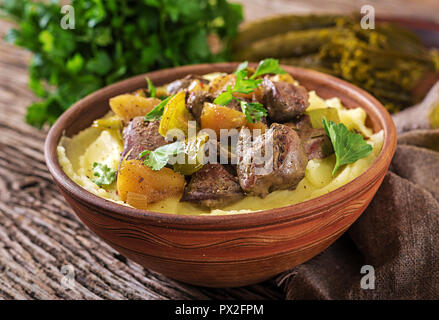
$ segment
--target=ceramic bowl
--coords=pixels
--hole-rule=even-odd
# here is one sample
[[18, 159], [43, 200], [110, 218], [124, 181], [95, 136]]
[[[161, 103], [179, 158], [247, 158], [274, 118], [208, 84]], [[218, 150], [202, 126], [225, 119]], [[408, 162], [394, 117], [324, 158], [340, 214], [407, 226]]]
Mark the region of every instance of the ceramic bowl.
[[[81, 221], [91, 230], [121, 254], [145, 267], [186, 283], [210, 287], [227, 287], [247, 285], [263, 281], [310, 259], [325, 249], [344, 233], [366, 208], [378, 189], [387, 171], [396, 147], [396, 130], [390, 115], [378, 101], [366, 92], [340, 79], [314, 71], [288, 66], [282, 67], [309, 90], [314, 90], [323, 98], [338, 97], [346, 107], [362, 107], [368, 114], [367, 124], [375, 131], [384, 130], [384, 145], [376, 161], [362, 174], [346, 185], [317, 198], [290, 206], [252, 213], [212, 216], [174, 215], [140, 210], [113, 203], [88, 192], [70, 179], [63, 171], [58, 161], [56, 149], [62, 135], [71, 136], [90, 126], [93, 121], [109, 111], [108, 99], [116, 95], [133, 91], [146, 86], [145, 75], [137, 76], [106, 87], [82, 99], [64, 113], [52, 127], [46, 140], [45, 155], [48, 168], [61, 192]], [[147, 75], [158, 86], [190, 74], [204, 74], [214, 72], [231, 72], [237, 67], [238, 63], [221, 63], [188, 66], [152, 72]]]

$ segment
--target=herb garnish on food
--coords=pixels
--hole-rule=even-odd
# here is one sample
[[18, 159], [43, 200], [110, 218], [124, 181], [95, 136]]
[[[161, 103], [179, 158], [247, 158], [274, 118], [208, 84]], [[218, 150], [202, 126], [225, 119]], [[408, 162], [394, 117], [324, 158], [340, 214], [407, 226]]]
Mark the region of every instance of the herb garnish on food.
[[140, 159], [145, 157], [144, 164], [149, 167], [156, 171], [161, 169], [167, 165], [170, 157], [175, 157], [180, 153], [184, 151], [184, 143], [177, 141], [170, 144], [164, 145], [152, 151], [148, 150], [143, 151], [139, 156]]
[[325, 132], [329, 137], [332, 143], [336, 157], [336, 163], [334, 168], [332, 174], [335, 175], [340, 166], [354, 162], [369, 155], [373, 148], [364, 139], [362, 135], [349, 131], [343, 123], [338, 124], [334, 122], [326, 120], [324, 117], [322, 120]]
[[259, 64], [256, 71], [251, 77], [251, 79], [253, 79], [259, 76], [266, 74], [285, 74], [286, 72], [279, 66], [279, 62], [277, 59], [269, 58], [268, 59], [262, 60]]
[[247, 120], [251, 123], [260, 122], [263, 116], [264, 117], [268, 115], [267, 111], [263, 106], [261, 103], [253, 102], [248, 102], [244, 100], [240, 101], [241, 108], [246, 117]]
[[254, 91], [259, 86], [262, 81], [261, 79], [256, 79], [256, 77], [266, 74], [282, 74], [286, 73], [279, 65], [278, 60], [269, 58], [261, 61], [258, 66], [254, 74], [249, 78], [247, 70], [248, 65], [247, 61], [240, 64], [234, 73], [236, 76], [236, 81], [234, 87], [227, 86], [226, 91], [220, 94], [214, 101], [215, 104], [222, 105], [226, 105], [233, 100], [239, 101], [243, 112], [249, 122], [253, 123], [261, 121], [261, 118], [267, 115], [267, 111], [262, 104], [250, 102], [234, 97], [232, 93], [241, 93], [248, 94]]
[[170, 96], [163, 100], [148, 113], [145, 117], [145, 121], [149, 121], [160, 120], [162, 116], [166, 105], [174, 96]]
[[95, 162], [93, 164], [93, 173], [97, 178], [91, 180], [97, 185], [100, 186], [110, 185], [115, 181], [116, 177], [116, 170], [109, 167], [105, 164], [102, 164]]
[[149, 78], [150, 77], [146, 77], [147, 85], [148, 83], [148, 88], [149, 96], [152, 97], [156, 97], [156, 89], [153, 83]]
[[248, 61], [244, 61], [246, 62], [242, 62], [241, 65], [240, 63], [234, 73], [235, 75], [240, 72], [240, 71], [245, 70], [248, 68]]

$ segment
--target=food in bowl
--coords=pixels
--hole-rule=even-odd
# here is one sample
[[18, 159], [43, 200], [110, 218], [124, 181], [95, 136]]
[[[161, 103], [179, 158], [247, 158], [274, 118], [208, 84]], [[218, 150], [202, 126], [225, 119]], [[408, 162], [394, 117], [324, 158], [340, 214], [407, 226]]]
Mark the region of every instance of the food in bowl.
[[383, 130], [375, 133], [366, 124], [366, 112], [360, 108], [346, 109], [337, 97], [324, 100], [314, 91], [308, 91], [280, 67], [275, 59], [265, 59], [254, 70], [245, 63], [241, 64], [234, 73], [214, 73], [203, 75], [189, 75], [165, 85], [156, 87], [149, 80], [147, 88], [114, 97], [109, 102], [111, 110], [105, 117], [95, 120], [91, 126], [72, 137], [62, 137], [57, 148], [59, 162], [67, 175], [85, 189], [101, 197], [121, 204], [151, 211], [180, 214], [223, 214], [244, 213], [287, 206], [314, 198], [336, 189], [351, 181], [362, 173], [374, 162], [381, 150], [384, 138]]

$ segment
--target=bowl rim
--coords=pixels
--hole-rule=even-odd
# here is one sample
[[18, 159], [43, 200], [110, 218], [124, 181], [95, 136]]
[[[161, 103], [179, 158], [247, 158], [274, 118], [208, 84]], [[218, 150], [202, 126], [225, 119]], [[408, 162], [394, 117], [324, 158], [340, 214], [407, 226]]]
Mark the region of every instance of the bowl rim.
[[356, 93], [363, 103], [367, 103], [379, 122], [384, 132], [384, 141], [381, 152], [369, 168], [353, 180], [338, 188], [321, 196], [291, 205], [283, 207], [247, 213], [237, 213], [221, 215], [199, 215], [162, 213], [138, 209], [122, 205], [100, 197], [86, 190], [68, 177], [62, 168], [58, 160], [57, 147], [65, 131], [65, 125], [83, 109], [89, 108], [88, 102], [119, 87], [129, 87], [130, 83], [135, 83], [146, 76], [153, 78], [158, 77], [163, 74], [189, 74], [207, 68], [221, 70], [228, 69], [233, 70], [240, 62], [227, 62], [225, 63], [201, 64], [159, 70], [132, 77], [102, 88], [80, 100], [63, 113], [51, 128], [46, 138], [44, 151], [47, 166], [58, 187], [68, 193], [70, 197], [88, 207], [97, 214], [110, 215], [114, 218], [135, 220], [160, 227], [194, 230], [217, 230], [246, 229], [288, 222], [293, 220], [305, 218], [325, 213], [329, 203], [337, 203], [361, 193], [365, 185], [370, 181], [379, 180], [384, 175], [382, 171], [387, 171], [396, 148], [396, 128], [390, 115], [378, 100], [363, 90], [341, 79], [313, 70], [290, 66], [282, 65], [283, 69], [290, 73], [301, 72], [312, 77], [319, 77], [328, 82], [335, 83], [333, 87], [345, 92]]

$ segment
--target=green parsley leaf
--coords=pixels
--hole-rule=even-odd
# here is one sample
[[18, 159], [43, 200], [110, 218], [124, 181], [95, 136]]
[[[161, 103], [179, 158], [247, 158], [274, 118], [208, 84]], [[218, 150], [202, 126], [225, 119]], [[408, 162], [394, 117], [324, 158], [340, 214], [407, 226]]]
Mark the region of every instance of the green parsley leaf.
[[233, 89], [228, 85], [226, 91], [221, 93], [214, 101], [215, 104], [222, 105], [226, 105], [234, 99], [239, 101], [239, 99], [233, 97], [233, 92], [245, 93], [246, 94], [253, 92], [258, 86], [262, 82], [261, 78], [256, 80], [247, 78], [247, 70], [244, 68], [239, 71], [235, 72], [236, 76], [236, 81]]
[[267, 111], [263, 106], [262, 104], [253, 102], [249, 102], [242, 100], [240, 102], [242, 111], [245, 115], [247, 120], [252, 123], [259, 122], [260, 122], [262, 117], [267, 116]]
[[146, 80], [148, 84], [148, 92], [149, 90], [150, 97], [156, 97], [156, 89], [154, 85], [151, 80], [147, 77], [146, 76]]
[[262, 81], [262, 79], [255, 80], [253, 79], [248, 79], [247, 76], [247, 70], [240, 70], [236, 75], [236, 81], [233, 90], [233, 92], [238, 92], [247, 94], [253, 92], [258, 86]]
[[246, 70], [248, 66], [248, 61], [246, 61], [240, 64], [239, 65], [235, 71], [234, 74], [236, 74], [243, 70]]
[[159, 170], [166, 166], [171, 157], [176, 156], [180, 153], [184, 151], [184, 143], [178, 141], [173, 143], [162, 146], [158, 148], [153, 151], [147, 150], [143, 151], [139, 156], [140, 159], [146, 157], [144, 161], [145, 165], [152, 168], [154, 170]]
[[334, 168], [332, 174], [335, 175], [340, 166], [352, 163], [370, 154], [372, 150], [372, 146], [365, 141], [362, 135], [349, 131], [344, 124], [340, 123], [340, 124], [327, 120], [324, 116], [322, 120], [326, 134], [330, 137], [336, 156], [336, 163]]
[[226, 90], [226, 91], [220, 94], [214, 101], [215, 104], [220, 105], [226, 105], [231, 102], [234, 98], [232, 92], [231, 86], [229, 85]]
[[92, 179], [93, 182], [99, 186], [103, 186], [112, 184], [115, 181], [116, 177], [116, 170], [109, 167], [107, 165], [94, 162], [93, 165], [93, 172], [94, 176], [99, 177], [95, 179]]
[[256, 71], [251, 77], [251, 79], [253, 79], [261, 75], [268, 74], [285, 74], [286, 72], [279, 66], [279, 62], [277, 59], [269, 58], [261, 61], [260, 62]]
[[145, 121], [149, 121], [160, 120], [162, 116], [166, 105], [173, 96], [170, 96], [163, 100], [148, 113], [145, 117]]

